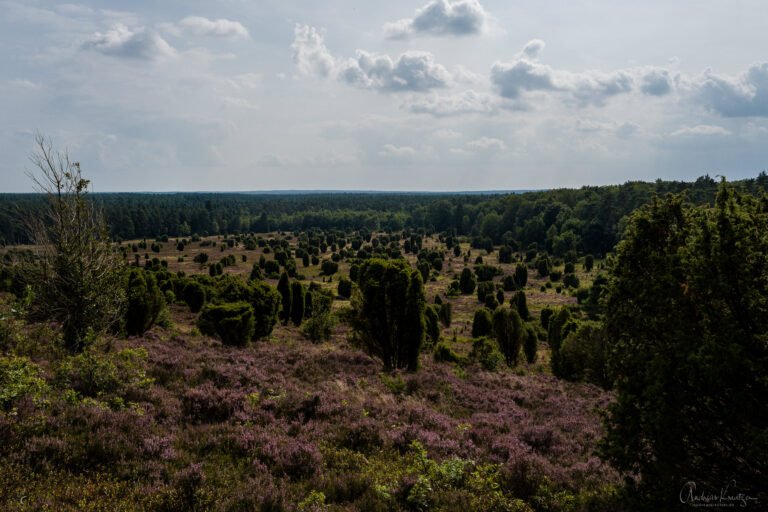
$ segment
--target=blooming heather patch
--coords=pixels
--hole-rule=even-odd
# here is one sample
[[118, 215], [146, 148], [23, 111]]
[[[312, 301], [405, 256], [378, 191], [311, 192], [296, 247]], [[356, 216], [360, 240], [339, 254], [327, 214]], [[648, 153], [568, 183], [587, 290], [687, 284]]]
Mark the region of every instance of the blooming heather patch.
[[[345, 343], [259, 342], [244, 348], [229, 347], [203, 337], [170, 337], [155, 334], [118, 343], [122, 349], [142, 347], [147, 351], [146, 374], [155, 383], [123, 407], [53, 397], [48, 405], [28, 403], [13, 416], [0, 415], [0, 431], [8, 441], [0, 451], [6, 469], [0, 470], [0, 487], [7, 486], [0, 497], [2, 509], [14, 509], [13, 501], [24, 493], [33, 508], [48, 503], [76, 506], [62, 475], [97, 487], [89, 494], [115, 507], [131, 499], [142, 509], [248, 510], [261, 508], [290, 509], [302, 502], [338, 510], [398, 509], [491, 510], [574, 510], [563, 503], [598, 504], [607, 499], [618, 484], [618, 475], [593, 454], [602, 433], [599, 414], [611, 400], [611, 394], [591, 385], [565, 383], [545, 374], [518, 376], [509, 371], [483, 372], [477, 365], [458, 373], [455, 366], [423, 357], [419, 373], [380, 374], [380, 363]], [[37, 475], [27, 482], [15, 475], [19, 472]], [[40, 480], [48, 480], [52, 487], [40, 486]]]

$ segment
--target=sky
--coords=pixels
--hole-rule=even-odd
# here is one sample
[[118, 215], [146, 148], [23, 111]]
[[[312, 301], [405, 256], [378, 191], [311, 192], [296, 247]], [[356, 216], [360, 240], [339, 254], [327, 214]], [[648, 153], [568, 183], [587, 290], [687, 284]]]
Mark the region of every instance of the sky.
[[340, 0], [147, 0], [68, 3], [39, 0], [0, 0], [0, 192], [32, 192], [30, 155], [35, 151], [35, 134], [42, 134], [80, 163], [95, 191], [213, 191], [301, 189], [368, 190], [513, 190], [622, 183], [630, 180], [691, 179], [707, 174], [735, 179], [755, 176], [768, 165], [768, 4], [762, 0], [675, 0], [632, 2], [601, 0], [390, 0], [384, 3]]

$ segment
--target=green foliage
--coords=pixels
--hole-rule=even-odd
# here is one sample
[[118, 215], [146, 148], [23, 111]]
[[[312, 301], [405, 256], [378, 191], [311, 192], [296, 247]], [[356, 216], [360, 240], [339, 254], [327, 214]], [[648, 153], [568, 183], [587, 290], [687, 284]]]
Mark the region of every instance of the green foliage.
[[338, 270], [338, 263], [330, 260], [324, 260], [321, 264], [321, 270], [324, 275], [329, 276], [335, 274]]
[[508, 307], [501, 307], [494, 311], [492, 319], [493, 331], [500, 349], [503, 354], [508, 365], [512, 367], [517, 365], [524, 335], [525, 336], [524, 325], [517, 311]]
[[463, 361], [463, 358], [452, 349], [448, 343], [444, 341], [437, 343], [433, 351], [433, 356], [435, 361], [440, 362], [459, 363]]
[[92, 399], [105, 404], [114, 409], [119, 409], [128, 405], [126, 401], [134, 397], [153, 384], [153, 379], [148, 377], [145, 369], [148, 352], [142, 348], [121, 350], [103, 353], [95, 346], [77, 355], [66, 358], [55, 367], [54, 381], [59, 388], [73, 391], [72, 400]]
[[549, 326], [549, 322], [552, 316], [554, 315], [555, 311], [551, 308], [547, 306], [541, 311], [540, 316], [540, 321], [541, 325], [544, 329], [548, 331]]
[[25, 278], [31, 284], [34, 298], [30, 310], [30, 317], [37, 320], [50, 320], [60, 323], [65, 347], [73, 352], [82, 351], [90, 333], [103, 333], [112, 328], [122, 318], [125, 301], [121, 254], [110, 241], [105, 217], [93, 204], [89, 196], [89, 181], [82, 176], [79, 163], [70, 161], [69, 156], [54, 151], [51, 144], [39, 135], [37, 139], [38, 152], [31, 157], [32, 162], [40, 171], [39, 177], [31, 177], [44, 195], [44, 207], [27, 210], [24, 220], [29, 240], [37, 245], [38, 258], [25, 269]]
[[246, 302], [236, 302], [215, 305], [210, 303], [202, 308], [197, 325], [202, 333], [211, 336], [218, 336], [225, 345], [243, 346], [253, 338], [255, 329], [254, 312], [250, 304]]
[[485, 337], [481, 337], [473, 340], [472, 349], [469, 355], [469, 360], [479, 363], [484, 370], [489, 371], [495, 371], [505, 360], [505, 356], [501, 353], [495, 340]]
[[559, 367], [557, 376], [568, 380], [589, 382], [607, 388], [611, 387], [611, 380], [609, 376], [607, 365], [607, 337], [602, 325], [597, 322], [579, 322], [575, 330], [571, 331], [563, 341], [559, 354]]
[[560, 351], [562, 343], [565, 338], [576, 326], [569, 309], [563, 307], [551, 316], [548, 323], [548, 334], [547, 339], [551, 352], [551, 366], [554, 374], [559, 375], [560, 357]]
[[492, 312], [487, 308], [483, 307], [475, 311], [473, 318], [472, 329], [472, 337], [477, 338], [491, 335], [493, 331], [492, 316]]
[[306, 294], [304, 286], [298, 281], [291, 282], [291, 296], [292, 300], [291, 311], [291, 319], [295, 326], [299, 326], [304, 319], [305, 307], [305, 294]]
[[524, 264], [518, 264], [515, 269], [514, 276], [513, 274], [514, 281], [518, 287], [522, 289], [527, 285], [528, 277], [528, 267]]
[[545, 255], [539, 257], [536, 261], [536, 266], [539, 277], [546, 277], [550, 275], [552, 265], [549, 258]]
[[337, 323], [336, 315], [328, 308], [324, 308], [314, 312], [312, 316], [302, 324], [301, 329], [302, 334], [311, 341], [316, 343], [329, 340], [331, 337], [333, 330]]
[[291, 317], [291, 308], [293, 303], [291, 287], [288, 274], [284, 271], [281, 275], [277, 285], [277, 290], [281, 297], [281, 304], [282, 306], [279, 315], [283, 325], [287, 325]]
[[12, 409], [17, 400], [28, 397], [38, 404], [43, 403], [45, 397], [48, 392], [49, 388], [46, 382], [42, 377], [40, 368], [25, 357], [9, 356], [0, 356], [0, 411], [7, 412]]
[[487, 281], [485, 282], [480, 282], [477, 287], [477, 297], [479, 302], [485, 302], [488, 295], [494, 296], [495, 292], [495, 287], [493, 283]]
[[140, 269], [132, 269], [129, 274], [127, 285], [127, 304], [125, 320], [125, 330], [130, 335], [142, 335], [157, 322], [161, 312], [165, 307], [165, 299], [152, 272], [146, 272]]
[[440, 304], [438, 312], [439, 319], [446, 328], [450, 327], [452, 320], [452, 305], [448, 301], [444, 303]]
[[536, 361], [538, 347], [538, 335], [535, 328], [530, 324], [526, 326], [523, 343], [523, 350], [527, 361], [530, 365]]
[[343, 298], [348, 299], [352, 296], [352, 280], [342, 277], [339, 281], [337, 290], [339, 296]]
[[459, 288], [462, 294], [468, 295], [473, 293], [475, 289], [476, 285], [476, 280], [474, 275], [469, 268], [464, 268], [460, 276], [459, 283]]
[[356, 340], [369, 352], [383, 361], [385, 370], [403, 368], [413, 371], [418, 368], [418, 355], [425, 336], [425, 324], [424, 319], [425, 299], [421, 275], [402, 260], [393, 260], [369, 259], [361, 266], [359, 284], [360, 294], [353, 302], [354, 312], [352, 322]]
[[566, 273], [563, 278], [563, 282], [564, 286], [576, 289], [580, 286], [580, 281], [576, 275], [572, 273]]
[[480, 265], [476, 265], [474, 270], [477, 277], [477, 282], [484, 282], [491, 281], [495, 276], [500, 274], [501, 272], [499, 268], [491, 265], [482, 264]]
[[531, 316], [527, 304], [527, 300], [526, 295], [524, 291], [517, 291], [510, 300], [510, 304], [516, 308], [518, 313], [523, 320], [526, 321], [530, 320]]
[[204, 286], [196, 281], [190, 280], [185, 283], [182, 293], [183, 299], [190, 309], [191, 313], [198, 313], [206, 301], [206, 292]]
[[636, 509], [660, 509], [689, 481], [697, 482], [696, 493], [719, 489], [734, 480], [740, 492], [751, 494], [765, 490], [768, 419], [765, 406], [768, 383], [768, 198], [758, 200], [738, 193], [728, 184], [722, 183], [713, 207], [689, 207], [679, 195], [657, 200], [633, 214], [617, 251], [606, 309], [609, 366], [616, 376], [617, 401], [610, 409], [605, 453], [619, 469], [639, 474]]
[[424, 311], [424, 315], [427, 341], [433, 345], [439, 341], [440, 337], [440, 330], [439, 307], [435, 305], [427, 305]]

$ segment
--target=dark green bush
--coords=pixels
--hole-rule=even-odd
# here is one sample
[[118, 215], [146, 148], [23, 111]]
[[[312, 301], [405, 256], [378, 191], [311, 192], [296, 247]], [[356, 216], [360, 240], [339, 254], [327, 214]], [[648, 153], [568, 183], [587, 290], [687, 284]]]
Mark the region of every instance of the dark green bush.
[[202, 308], [206, 301], [206, 292], [205, 287], [196, 281], [188, 281], [183, 288], [183, 299], [190, 309], [191, 312], [196, 313]]
[[305, 310], [305, 288], [299, 281], [295, 281], [291, 283], [291, 297], [292, 301], [291, 310], [291, 319], [295, 326], [300, 326], [304, 318]]
[[476, 285], [476, 280], [474, 275], [469, 268], [464, 268], [462, 271], [459, 282], [459, 288], [462, 294], [468, 295], [473, 293], [475, 289]]
[[153, 274], [139, 269], [133, 269], [129, 272], [127, 287], [127, 305], [125, 319], [125, 330], [130, 335], [142, 335], [155, 324], [165, 304], [164, 296], [159, 287]]
[[491, 335], [493, 330], [492, 319], [492, 314], [490, 310], [484, 307], [475, 311], [472, 326], [472, 337], [477, 338]]
[[202, 308], [198, 321], [198, 327], [202, 333], [211, 336], [218, 336], [225, 345], [245, 346], [253, 337], [255, 328], [253, 307], [247, 302], [234, 302], [215, 305], [209, 304]]
[[352, 294], [352, 280], [342, 277], [339, 281], [337, 289], [339, 296], [346, 299], [350, 298]]
[[517, 311], [508, 307], [499, 307], [494, 313], [492, 319], [493, 330], [499, 347], [504, 356], [506, 361], [509, 366], [514, 367], [518, 362], [524, 334], [524, 328], [523, 323]]
[[469, 356], [469, 360], [479, 363], [484, 370], [489, 371], [495, 371], [505, 360], [504, 355], [500, 352], [496, 341], [485, 337], [481, 337], [473, 341], [472, 349]]

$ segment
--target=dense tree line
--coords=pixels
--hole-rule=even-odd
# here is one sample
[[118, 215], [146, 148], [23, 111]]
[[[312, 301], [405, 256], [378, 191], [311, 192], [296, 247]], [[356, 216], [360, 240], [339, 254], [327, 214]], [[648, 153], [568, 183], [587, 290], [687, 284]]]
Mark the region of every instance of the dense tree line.
[[[631, 212], [650, 201], [656, 195], [685, 192], [689, 201], [698, 204], [710, 203], [717, 190], [717, 183], [707, 175], [692, 182], [669, 181], [629, 182], [622, 185], [551, 190], [501, 195], [402, 193], [303, 193], [287, 194], [241, 193], [95, 194], [94, 199], [103, 207], [113, 237], [118, 239], [155, 238], [165, 235], [176, 237], [282, 230], [297, 231], [319, 229], [390, 231], [411, 228], [473, 236], [473, 246], [484, 248], [502, 245], [505, 254], [517, 244], [528, 246], [533, 243], [558, 256], [573, 250], [599, 255], [611, 250], [618, 241]], [[43, 207], [42, 197], [32, 194], [0, 194], [0, 243], [22, 243], [29, 240], [19, 220], [18, 212], [29, 213]], [[768, 176], [763, 172], [756, 178], [733, 183], [736, 189], [752, 194], [768, 190]]]

